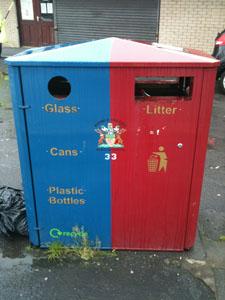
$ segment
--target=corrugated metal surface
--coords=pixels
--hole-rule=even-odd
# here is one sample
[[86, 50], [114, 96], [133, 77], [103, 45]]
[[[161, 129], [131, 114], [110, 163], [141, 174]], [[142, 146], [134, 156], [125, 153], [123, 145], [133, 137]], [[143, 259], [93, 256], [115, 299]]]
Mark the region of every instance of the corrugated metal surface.
[[[15, 118], [20, 154], [27, 209], [30, 238], [33, 244], [45, 247], [56, 240], [68, 245], [79, 243], [88, 233], [89, 241], [95, 241], [97, 236], [102, 248], [124, 249], [182, 250], [193, 246], [195, 236], [210, 117], [213, 97], [217, 60], [212, 64], [208, 58], [194, 57], [214, 68], [204, 70], [196, 63], [192, 66], [193, 58], [190, 54], [183, 53], [189, 60], [180, 60], [181, 52], [174, 53], [139, 43], [117, 39], [105, 39], [105, 40], [54, 49], [28, 51], [23, 55], [7, 59], [10, 64], [10, 76]], [[156, 98], [147, 90], [150, 96], [142, 98], [135, 96], [135, 79], [142, 78], [153, 78], [158, 77], [193, 77], [192, 95], [185, 99], [178, 97], [171, 99], [164, 95]], [[148, 62], [141, 66], [136, 58], [150, 52], [151, 59], [146, 55]], [[56, 82], [61, 86], [70, 83], [70, 89], [56, 90]], [[159, 52], [164, 52], [165, 61], [160, 59]], [[23, 65], [19, 69], [15, 66], [16, 62]], [[63, 67], [60, 61], [62, 57], [66, 63]], [[174, 58], [169, 67], [169, 57]], [[133, 65], [127, 64], [133, 57]], [[125, 58], [123, 53], [130, 53]], [[58, 60], [58, 65], [51, 65]]]
[[101, 38], [112, 36], [138, 40], [157, 41], [159, 6], [159, 0], [120, 0], [99, 0], [95, 1], [87, 0], [78, 0], [74, 1], [68, 0], [55, 0], [55, 14], [58, 31], [57, 32], [58, 42], [62, 43], [65, 42], [79, 40], [85, 40]]

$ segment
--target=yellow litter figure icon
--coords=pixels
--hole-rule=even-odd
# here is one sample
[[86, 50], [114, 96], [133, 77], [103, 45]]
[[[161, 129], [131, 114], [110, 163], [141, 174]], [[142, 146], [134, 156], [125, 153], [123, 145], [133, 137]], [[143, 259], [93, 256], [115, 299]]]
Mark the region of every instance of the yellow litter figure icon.
[[161, 146], [157, 149], [160, 151], [156, 152], [153, 152], [150, 156], [148, 160], [148, 171], [151, 172], [158, 172], [162, 171], [166, 172], [167, 168], [168, 160], [168, 158], [163, 146]]

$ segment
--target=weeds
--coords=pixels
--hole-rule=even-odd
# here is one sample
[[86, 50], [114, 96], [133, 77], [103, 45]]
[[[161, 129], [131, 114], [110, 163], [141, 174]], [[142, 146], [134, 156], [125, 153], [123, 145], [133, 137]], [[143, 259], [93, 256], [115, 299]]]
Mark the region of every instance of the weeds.
[[32, 245], [27, 245], [25, 248], [26, 253], [27, 252], [31, 252], [33, 249]]
[[86, 233], [83, 228], [75, 227], [74, 226], [73, 231], [75, 234], [74, 239], [73, 237], [74, 242], [72, 246], [66, 246], [61, 243], [57, 241], [50, 244], [47, 251], [46, 252], [47, 256], [50, 261], [62, 260], [66, 258], [77, 257], [78, 257], [85, 261], [88, 261], [95, 258], [95, 257], [112, 256], [116, 256], [116, 252], [115, 250], [111, 251], [100, 251], [101, 244], [100, 239], [96, 238], [94, 246], [93, 244], [89, 239], [87, 231]]
[[223, 235], [219, 237], [219, 241], [225, 241], [225, 235]]
[[65, 250], [66, 250], [64, 246], [60, 243], [59, 242], [55, 242], [50, 245], [48, 250], [47, 251], [47, 255], [49, 260], [51, 261], [58, 260], [63, 258], [65, 254]]
[[0, 72], [0, 79], [7, 80], [9, 80], [9, 78], [8, 74], [4, 72]]

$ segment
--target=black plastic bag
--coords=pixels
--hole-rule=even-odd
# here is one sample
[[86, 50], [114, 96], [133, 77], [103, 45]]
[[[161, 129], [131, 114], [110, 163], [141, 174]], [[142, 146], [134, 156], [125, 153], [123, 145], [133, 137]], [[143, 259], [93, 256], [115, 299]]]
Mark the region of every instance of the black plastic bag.
[[22, 235], [27, 235], [28, 233], [27, 225], [26, 212], [24, 201], [23, 192], [20, 190], [15, 189], [8, 187], [2, 186], [4, 187], [0, 187], [0, 234], [3, 234], [8, 236], [12, 233], [18, 233]]

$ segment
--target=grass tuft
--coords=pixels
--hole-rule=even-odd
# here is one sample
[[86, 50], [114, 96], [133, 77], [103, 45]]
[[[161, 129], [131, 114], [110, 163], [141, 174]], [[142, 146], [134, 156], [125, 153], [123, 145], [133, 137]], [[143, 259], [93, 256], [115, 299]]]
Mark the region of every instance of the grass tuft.
[[88, 261], [94, 259], [95, 257], [110, 256], [116, 256], [116, 252], [115, 250], [111, 251], [100, 251], [101, 246], [101, 242], [97, 237], [94, 244], [89, 240], [88, 233], [84, 231], [83, 227], [79, 228], [77, 226], [73, 228], [73, 232], [77, 233], [73, 239], [73, 245], [69, 247], [70, 246], [65, 246], [61, 243], [58, 241], [52, 243], [48, 246], [48, 250], [46, 252], [47, 256], [50, 261], [62, 260], [66, 258], [73, 257], [78, 257], [84, 261]]
[[59, 260], [63, 258], [65, 254], [65, 247], [59, 242], [55, 242], [50, 244], [48, 249], [46, 253], [47, 253], [48, 259], [51, 261]]
[[225, 235], [223, 235], [219, 237], [219, 241], [225, 241]]

